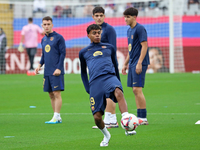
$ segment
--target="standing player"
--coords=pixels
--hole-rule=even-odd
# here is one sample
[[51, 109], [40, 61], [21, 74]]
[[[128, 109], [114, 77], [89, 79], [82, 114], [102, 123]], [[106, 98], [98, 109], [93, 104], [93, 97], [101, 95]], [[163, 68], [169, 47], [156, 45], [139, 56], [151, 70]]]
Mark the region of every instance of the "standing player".
[[[87, 27], [87, 36], [92, 41], [90, 45], [82, 49], [79, 53], [79, 57], [81, 65], [81, 77], [86, 91], [90, 96], [90, 105], [93, 115], [95, 123], [104, 135], [103, 141], [100, 143], [100, 147], [107, 146], [111, 136], [106, 127], [102, 118], [106, 105], [106, 98], [112, 98], [114, 102], [118, 102], [119, 108], [122, 114], [122, 116], [128, 113], [126, 101], [123, 94], [120, 79], [116, 54], [114, 47], [110, 44], [100, 42], [101, 36], [101, 27], [95, 24], [93, 24]], [[89, 70], [89, 76], [90, 80], [88, 82], [87, 66]]]
[[139, 124], [142, 125], [148, 125], [148, 122], [146, 117], [147, 115], [146, 106], [146, 102], [142, 89], [144, 87], [146, 70], [147, 70], [149, 63], [149, 57], [147, 39], [147, 33], [145, 28], [140, 24], [136, 22], [136, 19], [138, 14], [138, 10], [132, 7], [126, 9], [123, 14], [125, 18], [126, 24], [130, 26], [130, 27], [127, 32], [128, 42], [128, 46], [129, 52], [123, 66], [122, 73], [126, 75], [126, 70], [128, 66], [129, 63], [129, 67], [127, 85], [128, 87], [132, 87], [136, 102], [137, 110], [137, 116], [139, 120]]
[[27, 74], [34, 72], [33, 64], [34, 62], [34, 58], [37, 51], [38, 41], [38, 34], [44, 35], [43, 31], [38, 25], [34, 24], [33, 25], [33, 20], [32, 18], [28, 18], [28, 25], [26, 25], [22, 28], [21, 35], [21, 42], [20, 42], [18, 50], [21, 51], [23, 51], [22, 43], [24, 42], [25, 46], [29, 59], [30, 63], [30, 68], [28, 72], [27, 70]]
[[[101, 42], [104, 43], [108, 43], [114, 46], [116, 53], [117, 48], [116, 47], [116, 32], [112, 26], [104, 22], [105, 16], [105, 10], [101, 7], [95, 7], [93, 10], [93, 16], [92, 16], [95, 21], [96, 24], [100, 26], [101, 26], [102, 30], [101, 37]], [[115, 107], [116, 109], [116, 104], [109, 98], [107, 98], [107, 105], [105, 110], [105, 114], [104, 121], [106, 125], [106, 127], [111, 128], [117, 128], [118, 126], [118, 124], [116, 116]], [[92, 128], [97, 128], [97, 126], [93, 126]]]
[[50, 121], [44, 122], [50, 124], [62, 123], [62, 120], [60, 116], [60, 112], [62, 104], [61, 90], [62, 91], [64, 91], [64, 61], [66, 53], [66, 49], [65, 42], [64, 38], [59, 34], [52, 30], [53, 27], [52, 18], [48, 16], [43, 18], [42, 22], [42, 26], [44, 29], [45, 33], [45, 37], [43, 38], [41, 43], [42, 47], [42, 55], [39, 66], [35, 69], [36, 74], [38, 74], [43, 64], [45, 64], [44, 73], [43, 86], [44, 92], [49, 92], [50, 100], [51, 98], [51, 103], [54, 113], [53, 117]]

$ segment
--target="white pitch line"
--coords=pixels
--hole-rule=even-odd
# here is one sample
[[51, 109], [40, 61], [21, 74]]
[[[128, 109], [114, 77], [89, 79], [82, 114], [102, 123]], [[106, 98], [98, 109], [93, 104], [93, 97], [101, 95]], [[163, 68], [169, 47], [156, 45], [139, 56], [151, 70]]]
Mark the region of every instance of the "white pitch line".
[[195, 123], [196, 124], [200, 124], [200, 120]]
[[[5, 116], [14, 115], [21, 116], [25, 115], [23, 116], [28, 115], [51, 115], [54, 113], [0, 113], [1, 116]], [[148, 113], [148, 115], [200, 115], [200, 113]], [[60, 113], [63, 115], [92, 115], [92, 113]], [[116, 113], [119, 114], [121, 113]]]

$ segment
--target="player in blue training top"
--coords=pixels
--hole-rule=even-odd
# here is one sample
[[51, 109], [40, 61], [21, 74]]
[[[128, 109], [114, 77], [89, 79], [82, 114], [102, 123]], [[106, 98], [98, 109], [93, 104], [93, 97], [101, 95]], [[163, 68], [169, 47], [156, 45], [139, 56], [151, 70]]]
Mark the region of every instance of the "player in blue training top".
[[[91, 40], [91, 44], [83, 49], [79, 52], [79, 56], [81, 67], [81, 77], [86, 91], [90, 96], [90, 105], [96, 125], [101, 131], [104, 135], [103, 141], [100, 143], [100, 147], [107, 146], [111, 136], [106, 127], [102, 118], [102, 116], [106, 107], [106, 98], [112, 98], [114, 102], [118, 102], [119, 108], [123, 116], [128, 113], [127, 105], [123, 93], [118, 68], [118, 64], [116, 56], [115, 48], [110, 44], [100, 42], [101, 36], [101, 27], [95, 24], [93, 24], [87, 27], [87, 37]], [[88, 79], [87, 70], [87, 66], [89, 71], [89, 81]]]
[[[100, 7], [95, 7], [93, 10], [93, 16], [92, 16], [95, 21], [96, 24], [101, 26], [102, 30], [101, 37], [101, 42], [104, 43], [108, 43], [114, 46], [116, 52], [117, 49], [116, 42], [116, 32], [114, 28], [110, 25], [109, 24], [104, 22], [105, 16], [105, 12], [104, 8]], [[106, 127], [111, 128], [117, 128], [118, 126], [116, 114], [115, 110], [116, 108], [116, 104], [109, 98], [107, 98], [107, 105], [105, 111], [105, 115], [104, 120]], [[92, 129], [98, 128], [97, 126], [93, 126]]]
[[146, 29], [140, 24], [136, 22], [136, 19], [138, 14], [138, 10], [132, 7], [126, 9], [123, 14], [125, 18], [126, 24], [130, 26], [130, 27], [127, 32], [128, 42], [128, 48], [129, 52], [123, 66], [122, 73], [126, 75], [126, 70], [128, 67], [128, 63], [129, 65], [128, 76], [127, 85], [128, 87], [132, 87], [135, 98], [137, 109], [137, 116], [139, 120], [139, 124], [142, 125], [148, 125], [148, 122], [146, 117], [147, 115], [146, 106], [146, 102], [142, 89], [144, 86], [145, 80], [145, 76], [147, 68], [150, 63], [149, 62], [149, 55], [148, 51], [147, 34]]
[[38, 74], [41, 68], [45, 63], [44, 71], [43, 88], [44, 92], [49, 92], [49, 95], [51, 100], [51, 104], [54, 112], [54, 116], [53, 117], [50, 121], [46, 121], [45, 123], [52, 124], [61, 123], [62, 121], [61, 117], [60, 116], [60, 111], [62, 104], [61, 90], [62, 91], [64, 91], [64, 61], [66, 53], [66, 49], [65, 42], [64, 38], [59, 34], [52, 30], [53, 27], [52, 18], [48, 16], [43, 18], [42, 23], [42, 28], [43, 26], [45, 32], [45, 36], [43, 38], [41, 43], [42, 47], [42, 55], [39, 66], [35, 69], [36, 74]]

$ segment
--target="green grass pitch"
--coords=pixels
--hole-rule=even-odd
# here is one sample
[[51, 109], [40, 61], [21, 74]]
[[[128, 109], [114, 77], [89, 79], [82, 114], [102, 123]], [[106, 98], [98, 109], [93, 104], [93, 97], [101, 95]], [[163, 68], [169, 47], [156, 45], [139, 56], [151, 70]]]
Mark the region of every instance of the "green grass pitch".
[[[147, 103], [147, 107], [149, 126], [140, 126], [136, 129], [137, 134], [133, 136], [125, 136], [124, 131], [121, 127], [114, 129], [109, 129], [112, 136], [108, 147], [101, 149], [99, 145], [103, 137], [102, 133], [97, 129], [92, 129], [94, 122], [92, 114], [90, 110], [89, 96], [85, 91], [84, 87], [81, 81], [80, 75], [72, 74], [65, 74], [65, 90], [62, 94], [63, 102], [61, 114], [64, 123], [53, 125], [44, 123], [45, 121], [50, 120], [53, 114], [48, 93], [43, 92], [42, 86], [43, 82], [43, 75], [32, 76], [28, 76], [24, 74], [12, 75], [0, 75], [0, 150], [7, 150], [13, 149], [22, 150], [80, 150], [98, 150], [96, 149], [123, 150], [136, 149], [143, 150], [195, 150], [200, 149], [200, 125], [194, 125], [200, 118], [200, 74], [184, 73], [175, 74], [161, 73], [156, 74], [147, 74], [145, 86], [143, 90]], [[124, 90], [124, 94], [127, 101], [129, 112], [136, 114], [136, 107], [134, 97], [131, 88], [126, 87], [126, 76], [121, 75], [121, 79]], [[121, 116], [117, 104], [117, 118], [119, 123]], [[29, 106], [36, 106], [36, 108], [29, 108]]]

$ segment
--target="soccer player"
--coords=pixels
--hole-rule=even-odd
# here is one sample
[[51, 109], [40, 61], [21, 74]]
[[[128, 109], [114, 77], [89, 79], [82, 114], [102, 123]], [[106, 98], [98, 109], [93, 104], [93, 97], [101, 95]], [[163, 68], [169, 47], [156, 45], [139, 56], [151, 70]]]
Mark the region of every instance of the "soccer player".
[[[113, 45], [116, 53], [117, 48], [116, 47], [116, 32], [114, 28], [110, 25], [109, 24], [104, 22], [105, 16], [105, 12], [104, 8], [100, 7], [95, 7], [93, 10], [93, 16], [92, 16], [95, 21], [96, 24], [100, 26], [101, 26], [102, 30], [101, 37], [101, 42], [104, 43], [108, 43]], [[107, 98], [107, 105], [105, 110], [105, 114], [104, 121], [106, 125], [106, 127], [111, 128], [117, 128], [118, 126], [118, 124], [115, 110], [116, 108], [116, 104], [109, 98]], [[98, 128], [97, 126], [93, 126], [92, 129]]]
[[128, 63], [129, 65], [127, 84], [128, 87], [132, 87], [133, 92], [135, 96], [135, 98], [137, 109], [137, 116], [139, 120], [139, 124], [142, 125], [148, 125], [148, 122], [146, 117], [147, 115], [146, 106], [146, 102], [142, 89], [144, 87], [146, 70], [147, 70], [149, 63], [149, 55], [148, 51], [147, 34], [146, 29], [140, 24], [136, 22], [136, 19], [138, 14], [138, 10], [132, 7], [130, 7], [125, 10], [123, 14], [125, 19], [126, 24], [130, 26], [130, 27], [127, 32], [128, 42], [128, 48], [129, 52], [123, 66], [122, 71], [123, 74], [126, 74], [126, 70], [128, 67]]
[[29, 58], [30, 64], [30, 68], [27, 72], [27, 75], [32, 74], [34, 73], [34, 69], [33, 66], [35, 54], [37, 53], [38, 39], [38, 34], [44, 35], [42, 28], [41, 29], [38, 25], [34, 24], [33, 25], [33, 20], [32, 18], [28, 18], [28, 25], [26, 25], [22, 28], [21, 35], [21, 41], [19, 45], [19, 46], [18, 50], [19, 49], [21, 48], [22, 50], [20, 51], [23, 51], [23, 46], [22, 48], [23, 42], [24, 42], [27, 53]]
[[44, 72], [43, 87], [44, 92], [48, 92], [51, 100], [51, 104], [54, 112], [53, 118], [49, 121], [44, 122], [48, 124], [53, 124], [62, 123], [62, 120], [60, 114], [62, 103], [61, 91], [64, 91], [64, 61], [66, 53], [66, 50], [65, 41], [62, 35], [59, 34], [52, 30], [53, 26], [52, 18], [48, 16], [43, 18], [42, 23], [42, 27], [44, 28], [45, 34], [44, 38], [43, 38], [41, 43], [42, 47], [42, 56], [40, 62], [38, 66], [35, 70], [36, 74], [38, 74], [43, 64], [45, 64]]
[[[118, 68], [118, 64], [115, 49], [111, 44], [103, 43], [100, 42], [101, 36], [101, 27], [95, 24], [93, 24], [87, 27], [87, 37], [91, 40], [91, 44], [83, 49], [79, 52], [79, 56], [81, 69], [81, 77], [86, 91], [90, 96], [90, 105], [93, 115], [95, 123], [99, 129], [100, 129], [104, 136], [103, 140], [100, 144], [101, 147], [107, 146], [111, 136], [106, 127], [102, 118], [106, 105], [106, 98], [112, 98], [113, 102], [118, 102], [119, 108], [123, 116], [128, 114], [127, 104], [123, 94]], [[87, 74], [87, 66], [89, 70], [89, 81]]]

